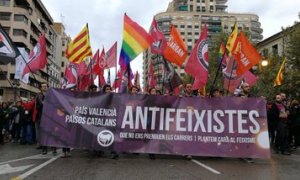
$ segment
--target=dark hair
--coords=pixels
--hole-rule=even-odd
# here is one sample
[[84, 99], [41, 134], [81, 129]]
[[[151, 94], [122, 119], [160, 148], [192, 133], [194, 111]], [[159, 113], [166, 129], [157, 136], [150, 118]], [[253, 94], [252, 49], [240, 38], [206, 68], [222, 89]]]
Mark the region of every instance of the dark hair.
[[111, 91], [112, 89], [112, 88], [109, 84], [105, 84], [102, 89], [103, 92], [105, 92], [106, 88], [108, 88], [109, 87]]
[[43, 84], [44, 84], [48, 85], [46, 86], [49, 87], [47, 82], [41, 82], [39, 85], [40, 90], [41, 89]]
[[151, 87], [148, 91], [149, 95], [151, 93], [152, 89], [155, 89], [157, 93], [157, 91], [155, 87]]
[[136, 86], [134, 85], [130, 87], [130, 92], [132, 92], [132, 89], [135, 88], [136, 88], [139, 93], [139, 88]]
[[93, 84], [89, 86], [89, 88], [90, 90], [96, 88], [97, 88], [97, 86]]

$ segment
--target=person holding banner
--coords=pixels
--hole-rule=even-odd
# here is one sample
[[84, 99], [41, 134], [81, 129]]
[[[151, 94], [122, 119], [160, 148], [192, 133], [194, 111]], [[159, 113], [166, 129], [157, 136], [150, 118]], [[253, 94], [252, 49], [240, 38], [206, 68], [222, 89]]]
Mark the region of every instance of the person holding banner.
[[[40, 85], [40, 92], [37, 96], [35, 100], [35, 117], [34, 115], [33, 120], [35, 123], [36, 137], [39, 138], [40, 136], [40, 130], [39, 132], [41, 120], [43, 108], [45, 96], [49, 86], [48, 85], [46, 82], [42, 82]], [[43, 155], [47, 154], [47, 146], [41, 146], [42, 152]], [[56, 149], [56, 147], [53, 147], [53, 155], [55, 155], [57, 154]]]
[[184, 95], [184, 97], [193, 97], [196, 95], [193, 94], [192, 85], [191, 83], [187, 83], [185, 86]]
[[[150, 131], [151, 127], [152, 119], [152, 114], [149, 114], [147, 118], [148, 118], [147, 121], [147, 129], [149, 129]], [[153, 87], [149, 89], [149, 95], [157, 95], [157, 91], [156, 88]], [[149, 154], [149, 158], [152, 160], [156, 159], [155, 158], [155, 155], [153, 154]]]
[[130, 93], [131, 95], [135, 95], [139, 93], [139, 88], [137, 86], [133, 85], [130, 89]]
[[[241, 91], [238, 95], [238, 97], [245, 98], [252, 97], [252, 95], [250, 93], [250, 87], [248, 83], [244, 83], [242, 84], [241, 85]], [[242, 158], [242, 160], [244, 160], [249, 163], [254, 163], [253, 159], [251, 158]]]
[[[64, 147], [62, 149], [63, 154], [62, 158], [72, 157], [71, 156], [70, 148]], [[73, 86], [68, 89], [73, 92], [76, 90], [76, 86]]]
[[[109, 84], [105, 84], [102, 89], [103, 92], [106, 93], [112, 93], [113, 91], [112, 92], [112, 88]], [[119, 155], [114, 151], [111, 151], [111, 159], [118, 159]]]

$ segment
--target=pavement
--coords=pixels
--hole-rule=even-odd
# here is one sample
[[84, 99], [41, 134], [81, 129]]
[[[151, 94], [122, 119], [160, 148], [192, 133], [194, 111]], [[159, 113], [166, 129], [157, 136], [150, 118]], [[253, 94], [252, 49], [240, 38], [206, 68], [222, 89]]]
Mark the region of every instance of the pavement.
[[150, 159], [148, 154], [120, 154], [117, 160], [110, 158], [109, 152], [105, 152], [101, 156], [93, 152], [78, 150], [71, 150], [72, 157], [62, 158], [63, 154], [59, 148], [58, 153], [55, 157], [49, 149], [48, 155], [41, 155], [41, 150], [37, 150], [35, 145], [21, 145], [14, 143], [8, 143], [4, 145], [0, 145], [0, 180], [19, 180], [23, 179], [34, 180], [86, 180], [97, 180], [101, 179], [110, 180], [125, 180], [141, 180], [170, 180], [200, 180], [204, 179], [212, 180], [216, 179], [229, 180], [241, 179], [246, 180], [260, 179], [267, 180], [279, 179], [298, 180], [300, 173], [300, 149], [295, 150], [290, 156], [272, 153], [271, 159], [253, 159], [254, 163], [250, 163], [238, 158], [221, 158], [199, 157], [193, 157], [189, 159], [183, 156], [161, 155], [156, 155], [154, 160]]

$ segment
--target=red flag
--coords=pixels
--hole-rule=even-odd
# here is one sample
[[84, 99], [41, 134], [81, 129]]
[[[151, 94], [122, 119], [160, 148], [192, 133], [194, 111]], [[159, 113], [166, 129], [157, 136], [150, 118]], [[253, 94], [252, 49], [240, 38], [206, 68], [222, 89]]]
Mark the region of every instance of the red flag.
[[237, 66], [236, 62], [233, 57], [231, 58], [225, 55], [224, 60], [227, 64], [225, 68], [223, 69], [224, 85], [223, 87], [230, 92], [233, 93], [237, 87], [241, 84], [242, 81], [246, 82], [250, 85], [248, 86], [252, 86], [256, 83], [257, 79], [258, 78], [249, 71], [246, 71], [245, 73], [240, 76], [237, 75]]
[[167, 42], [163, 32], [162, 31], [158, 26], [156, 21], [154, 17], [149, 31], [150, 36], [152, 37], [154, 41], [151, 45], [151, 53], [156, 54], [163, 54], [163, 52], [166, 46], [167, 46]]
[[77, 85], [78, 75], [78, 69], [77, 64], [70, 62], [66, 68], [64, 73], [64, 77], [66, 81], [64, 85], [64, 88], [68, 88], [73, 87]]
[[115, 42], [113, 46], [106, 52], [105, 57], [105, 69], [114, 67], [116, 66], [117, 56], [117, 42]]
[[262, 59], [260, 55], [257, 50], [253, 47], [243, 32], [241, 31], [237, 40], [238, 42], [236, 49], [234, 52], [234, 54], [235, 54], [238, 67], [237, 68], [237, 75], [239, 75], [243, 74], [248, 70], [254, 66], [256, 64]]
[[188, 52], [185, 44], [180, 35], [180, 34], [172, 24], [171, 28], [170, 37], [166, 47], [164, 50], [163, 55], [169, 62], [174, 63], [181, 67], [181, 66], [184, 62], [187, 56], [187, 52]]
[[79, 85], [78, 89], [81, 91], [84, 91], [86, 88], [87, 87], [92, 84], [93, 84], [93, 79], [91, 78], [91, 74], [89, 75], [85, 75], [80, 78], [78, 79], [80, 79], [78, 85], [79, 83], [78, 87]]
[[89, 74], [87, 65], [86, 65], [85, 61], [81, 61], [81, 62], [77, 64], [78, 63], [71, 63], [73, 64], [77, 67], [76, 68], [78, 76], [85, 75]]
[[122, 77], [123, 73], [120, 68], [117, 73], [116, 78], [114, 82], [112, 87], [116, 88], [114, 89], [120, 88]]
[[105, 85], [106, 84], [107, 84], [103, 74], [102, 75], [98, 75], [98, 81], [99, 87], [101, 87]]
[[103, 74], [103, 70], [105, 65], [105, 52], [104, 48], [103, 48], [101, 53], [98, 59], [97, 60], [97, 61], [92, 70], [93, 74], [100, 75], [98, 74]]
[[187, 62], [185, 67], [185, 71], [193, 77], [195, 78], [195, 79], [193, 86], [193, 90], [198, 89], [205, 86], [207, 81], [208, 75], [208, 69], [209, 65], [208, 60], [208, 36], [206, 23], [204, 29], [202, 32], [200, 36], [200, 37], [195, 45]]
[[99, 48], [93, 56], [91, 60], [90, 59], [90, 64], [92, 68], [93, 69], [96, 64], [97, 66], [97, 62], [99, 61]]
[[29, 73], [30, 71], [35, 72], [41, 69], [45, 68], [45, 67], [47, 63], [46, 45], [46, 43], [45, 34], [43, 33], [40, 37], [38, 42], [35, 46], [33, 50], [30, 54], [30, 55], [27, 66], [25, 66], [25, 67], [22, 74], [22, 78], [23, 78], [25, 74]]

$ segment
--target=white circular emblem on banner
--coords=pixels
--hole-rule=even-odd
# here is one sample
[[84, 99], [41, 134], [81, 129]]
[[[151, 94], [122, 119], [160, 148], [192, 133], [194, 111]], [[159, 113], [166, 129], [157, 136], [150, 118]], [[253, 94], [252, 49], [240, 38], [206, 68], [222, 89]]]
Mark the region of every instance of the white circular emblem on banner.
[[100, 132], [97, 136], [97, 140], [100, 145], [104, 147], [107, 147], [111, 145], [114, 141], [114, 134], [110, 131], [108, 130], [104, 130]]

